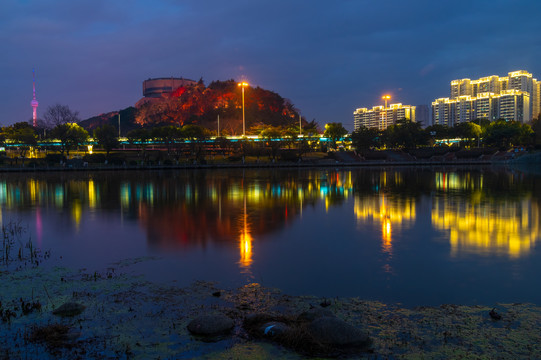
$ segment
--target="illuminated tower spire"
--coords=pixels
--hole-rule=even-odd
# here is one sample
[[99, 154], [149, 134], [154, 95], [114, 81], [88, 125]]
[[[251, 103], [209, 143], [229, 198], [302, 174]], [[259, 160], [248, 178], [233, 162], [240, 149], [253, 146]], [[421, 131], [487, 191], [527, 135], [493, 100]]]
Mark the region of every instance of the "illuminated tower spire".
[[37, 125], [37, 112], [38, 102], [36, 99], [35, 79], [35, 71], [33, 68], [33, 98], [31, 102], [31, 106], [33, 109], [33, 126], [36, 127]]

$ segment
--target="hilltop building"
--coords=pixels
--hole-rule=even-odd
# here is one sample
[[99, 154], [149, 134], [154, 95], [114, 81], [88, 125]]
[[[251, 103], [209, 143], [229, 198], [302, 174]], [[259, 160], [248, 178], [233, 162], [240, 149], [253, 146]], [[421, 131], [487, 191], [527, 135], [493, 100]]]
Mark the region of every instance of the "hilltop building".
[[375, 106], [371, 109], [365, 108], [359, 108], [354, 111], [354, 130], [356, 130], [363, 126], [370, 128], [377, 128], [380, 130], [385, 130], [388, 126], [393, 125], [399, 120], [406, 118], [412, 121], [416, 121], [415, 112], [416, 107], [409, 105], [403, 105], [400, 103], [395, 104], [390, 104], [389, 107], [381, 106]]
[[487, 76], [476, 80], [466, 79], [452, 80], [450, 86], [450, 97], [435, 99], [432, 103], [432, 114], [433, 124], [453, 126], [460, 123], [480, 119], [496, 120], [500, 118], [523, 122], [528, 122], [537, 117], [541, 111], [540, 82], [525, 70], [511, 72], [505, 77], [500, 77], [496, 75]]
[[156, 101], [156, 99], [161, 99], [172, 93], [180, 87], [185, 86], [197, 85], [197, 82], [193, 80], [181, 78], [169, 77], [171, 78], [150, 78], [144, 81], [143, 82], [143, 98], [138, 101], [135, 106], [137, 108], [148, 102]]

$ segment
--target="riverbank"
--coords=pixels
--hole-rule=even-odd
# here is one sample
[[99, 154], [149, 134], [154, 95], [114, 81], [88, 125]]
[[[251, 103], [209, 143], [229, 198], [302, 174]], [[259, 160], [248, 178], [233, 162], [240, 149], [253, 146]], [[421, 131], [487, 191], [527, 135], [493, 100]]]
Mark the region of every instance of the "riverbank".
[[473, 160], [430, 161], [419, 160], [411, 161], [380, 161], [376, 160], [353, 162], [344, 162], [336, 160], [302, 161], [304, 162], [262, 162], [214, 163], [210, 164], [192, 163], [186, 163], [166, 165], [159, 164], [155, 165], [99, 165], [95, 164], [91, 165], [72, 166], [68, 165], [42, 166], [6, 166], [0, 167], [0, 172], [48, 172], [71, 171], [118, 171], [157, 170], [207, 169], [223, 169], [246, 168], [317, 168], [340, 167], [403, 167], [410, 166], [429, 167], [452, 166], [473, 166], [502, 165], [509, 164], [509, 161], [505, 161]]
[[[236, 289], [225, 289], [214, 283], [198, 282], [186, 287], [153, 283], [130, 273], [130, 266], [140, 262], [153, 262], [154, 258], [139, 258], [119, 262], [99, 273], [55, 267], [48, 269], [27, 265], [14, 270], [0, 272], [0, 280], [3, 284], [0, 296], [2, 319], [0, 323], [0, 358], [36, 358], [45, 359], [108, 358], [142, 359], [153, 358], [261, 359], [282, 358], [296, 359], [313, 356], [308, 348], [298, 352], [269, 340], [255, 338], [245, 329], [244, 321], [250, 314], [261, 313], [283, 318], [294, 318], [304, 311], [315, 308], [324, 308], [338, 318], [367, 333], [372, 341], [372, 351], [346, 354], [346, 358], [489, 358], [512, 359], [541, 358], [541, 307], [530, 304], [489, 304], [482, 306], [443, 305], [436, 307], [403, 308], [398, 304], [387, 304], [355, 298], [321, 298], [310, 296], [290, 296], [276, 289], [265, 288], [255, 283]], [[186, 327], [194, 318], [209, 313], [221, 313], [233, 319], [234, 327], [230, 333], [210, 341], [190, 334]], [[75, 302], [85, 306], [83, 313], [70, 317], [58, 317], [51, 312], [65, 302]], [[502, 319], [489, 316], [493, 307]], [[23, 304], [40, 304], [33, 307]]]
[[475, 156], [466, 152], [450, 152], [443, 155], [435, 155], [419, 153], [417, 157], [401, 151], [376, 151], [364, 155], [346, 151], [307, 154], [301, 159], [294, 161], [274, 160], [267, 157], [258, 157], [250, 156], [245, 158], [239, 157], [214, 157], [198, 162], [194, 160], [188, 161], [157, 160], [161, 155], [153, 156], [157, 159], [148, 161], [138, 160], [106, 162], [89, 162], [83, 161], [81, 156], [58, 163], [49, 163], [42, 161], [24, 161], [20, 164], [16, 161], [0, 166], [0, 172], [47, 172], [70, 171], [115, 171], [124, 170], [128, 171], [147, 170], [212, 169], [253, 168], [305, 168], [348, 167], [400, 167], [413, 166], [426, 167], [503, 165], [519, 163], [537, 164], [541, 163], [541, 152], [530, 152], [498, 151], [494, 150], [494, 153]]
[[[47, 159], [18, 159], [4, 160], [0, 168], [0, 172], [31, 172], [82, 171], [154, 170], [203, 169], [260, 168], [307, 168], [330, 167], [389, 167], [412, 166], [432, 167], [445, 166], [472, 166], [503, 165], [517, 163], [541, 163], [541, 152], [509, 151], [501, 151], [486, 149], [481, 149], [469, 151], [456, 151], [444, 152], [440, 151], [429, 152], [420, 150], [411, 154], [406, 152], [389, 150], [381, 151], [372, 151], [364, 154], [345, 151], [337, 151], [326, 153], [309, 153], [298, 159], [275, 159], [265, 156], [229, 156], [213, 156], [199, 161], [186, 159], [182, 160], [164, 159], [163, 152], [157, 151], [152, 155], [146, 155], [144, 160], [139, 155], [119, 153], [111, 155], [112, 161], [106, 162], [104, 154], [84, 155], [75, 155], [73, 158], [58, 162], [44, 161]], [[60, 155], [56, 153], [55, 158], [60, 159]]]

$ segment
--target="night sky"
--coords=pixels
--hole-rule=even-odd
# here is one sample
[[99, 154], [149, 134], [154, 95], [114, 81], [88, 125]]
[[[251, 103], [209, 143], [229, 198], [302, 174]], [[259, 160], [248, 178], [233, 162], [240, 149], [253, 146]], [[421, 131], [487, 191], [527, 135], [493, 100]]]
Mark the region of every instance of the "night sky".
[[355, 108], [381, 104], [381, 94], [391, 93], [392, 101], [411, 105], [428, 104], [435, 98], [449, 96], [449, 82], [453, 79], [494, 75], [504, 76], [510, 71], [524, 69], [541, 79], [541, 1], [495, 0], [444, 1], [436, 0], [359, 0], [345, 1], [151, 0], [0, 0], [0, 124], [6, 125], [31, 119], [32, 67], [36, 68], [37, 81], [38, 117], [50, 105], [60, 103], [80, 112], [81, 119], [131, 106], [142, 97], [142, 80], [153, 77], [181, 77], [197, 80], [202, 78], [207, 85], [214, 80], [244, 80], [253, 85], [274, 91], [291, 100], [307, 120], [315, 119], [321, 125], [330, 122], [341, 122], [351, 131]]

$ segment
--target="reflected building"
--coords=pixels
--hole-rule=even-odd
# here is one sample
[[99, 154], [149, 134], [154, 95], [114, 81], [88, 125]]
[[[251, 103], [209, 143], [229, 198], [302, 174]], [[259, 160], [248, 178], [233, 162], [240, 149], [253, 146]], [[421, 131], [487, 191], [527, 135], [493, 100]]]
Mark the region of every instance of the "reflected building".
[[[197, 246], [204, 247], [210, 243], [238, 247], [240, 252], [239, 264], [247, 268], [253, 265], [253, 244], [301, 217], [304, 208], [323, 204], [326, 210], [342, 204], [354, 194], [354, 211], [358, 224], [374, 226], [381, 232], [382, 250], [389, 255], [393, 252], [393, 240], [401, 229], [409, 228], [415, 223], [417, 210], [416, 204], [421, 195], [434, 199], [430, 214], [434, 228], [449, 231], [453, 255], [462, 252], [481, 252], [506, 253], [512, 256], [520, 256], [529, 252], [539, 236], [539, 213], [537, 203], [532, 203], [532, 195], [522, 190], [531, 187], [537, 178], [516, 172], [441, 172], [422, 174], [418, 171], [409, 171], [289, 170], [236, 170], [232, 171], [172, 171], [163, 176], [154, 173], [132, 174], [42, 174], [38, 176], [11, 174], [0, 181], [0, 215], [28, 210], [35, 211], [37, 228], [41, 231], [49, 212], [57, 213], [65, 228], [77, 231], [83, 221], [97, 212], [117, 214], [121, 219], [138, 223], [145, 232], [149, 246], [165, 249]], [[514, 198], [504, 202], [499, 194], [513, 194]]]
[[370, 196], [355, 196], [354, 210], [358, 223], [371, 223], [381, 229], [382, 243], [382, 247], [385, 252], [392, 253], [392, 230], [405, 229], [409, 227], [415, 222], [416, 214], [415, 198], [396, 198], [387, 196], [384, 194]]
[[451, 255], [455, 256], [466, 253], [493, 255], [493, 254], [506, 255], [516, 258], [526, 255], [531, 251], [540, 235], [539, 226], [540, 221], [538, 205], [529, 198], [517, 202], [473, 203], [449, 197], [442, 197], [433, 201], [432, 223], [435, 228], [440, 230], [449, 231], [449, 240], [451, 248]]
[[381, 248], [383, 253], [386, 254], [386, 263], [383, 267], [385, 272], [389, 273], [393, 272], [390, 262], [393, 254], [393, 231], [400, 231], [409, 227], [415, 222], [416, 214], [415, 198], [396, 198], [387, 196], [382, 193], [377, 195], [355, 196], [354, 209], [358, 224], [370, 224], [381, 229]]
[[[518, 176], [509, 173], [497, 174], [488, 178], [482, 174], [447, 172], [436, 172], [435, 177], [435, 188], [440, 192], [440, 196], [434, 196], [431, 217], [433, 226], [437, 229], [449, 232], [449, 239], [452, 256], [471, 253], [491, 255], [495, 254], [513, 257], [519, 257], [529, 253], [540, 235], [539, 228], [540, 221], [538, 204], [533, 202], [530, 194], [525, 194], [521, 197], [506, 200], [504, 196], [491, 198], [487, 198], [487, 190], [494, 190], [494, 185], [486, 183], [490, 180], [498, 183], [502, 182], [508, 186], [520, 187], [521, 182]], [[457, 192], [463, 196], [452, 196], [447, 192]], [[517, 188], [511, 188], [509, 192], [516, 193]]]

